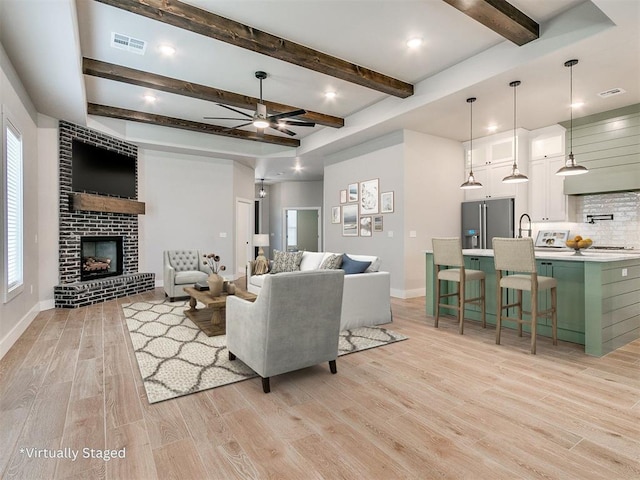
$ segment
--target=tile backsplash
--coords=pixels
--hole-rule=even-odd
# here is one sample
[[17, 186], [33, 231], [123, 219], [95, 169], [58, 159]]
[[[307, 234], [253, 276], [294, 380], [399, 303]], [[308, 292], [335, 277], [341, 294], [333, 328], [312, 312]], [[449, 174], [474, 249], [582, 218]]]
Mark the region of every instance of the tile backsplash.
[[[586, 195], [575, 197], [575, 214], [573, 218], [574, 222], [539, 222], [533, 224], [534, 238], [538, 230], [569, 229], [571, 236], [578, 234], [584, 237], [589, 237], [598, 245], [625, 247], [632, 247], [636, 250], [640, 250], [640, 192], [617, 192], [613, 193]], [[587, 215], [606, 215], [613, 214], [613, 220], [597, 220], [592, 224], [587, 222]]]

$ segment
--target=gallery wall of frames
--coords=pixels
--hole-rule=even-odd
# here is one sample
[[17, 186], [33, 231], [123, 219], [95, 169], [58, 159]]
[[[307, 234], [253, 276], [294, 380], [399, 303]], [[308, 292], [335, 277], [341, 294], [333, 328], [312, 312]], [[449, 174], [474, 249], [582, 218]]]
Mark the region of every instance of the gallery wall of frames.
[[378, 232], [383, 232], [384, 214], [394, 213], [394, 191], [380, 192], [379, 178], [347, 184], [346, 189], [339, 191], [339, 205], [331, 207], [331, 224], [341, 225], [343, 236], [348, 237], [371, 237]]

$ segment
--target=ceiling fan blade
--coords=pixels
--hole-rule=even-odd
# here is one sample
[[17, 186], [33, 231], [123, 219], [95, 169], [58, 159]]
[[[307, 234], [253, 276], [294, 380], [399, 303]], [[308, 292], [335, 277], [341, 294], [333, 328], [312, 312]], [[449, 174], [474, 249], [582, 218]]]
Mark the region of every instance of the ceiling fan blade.
[[303, 114], [308, 113], [303, 109], [298, 109], [300, 110], [296, 110], [269, 116], [267, 120], [272, 121], [289, 117], [293, 117], [301, 115], [305, 115]]
[[232, 127], [229, 127], [224, 130], [229, 131], [241, 128], [245, 126], [251, 125], [252, 123], [253, 122], [250, 122], [242, 124]]
[[270, 124], [270, 128], [286, 134], [291, 136], [295, 136], [297, 134], [296, 133], [292, 131], [285, 128], [284, 129], [284, 125], [278, 123], [272, 122]]
[[219, 106], [227, 109], [244, 116], [249, 118], [253, 118], [253, 116], [245, 113], [232, 107], [222, 104], [216, 104]]
[[221, 120], [232, 120], [241, 121], [245, 119], [232, 118], [228, 117], [208, 117], [206, 116], [202, 118], [204, 119]]
[[288, 120], [281, 120], [277, 123], [281, 123], [285, 125], [293, 126], [314, 127], [317, 125], [313, 122], [307, 122]]

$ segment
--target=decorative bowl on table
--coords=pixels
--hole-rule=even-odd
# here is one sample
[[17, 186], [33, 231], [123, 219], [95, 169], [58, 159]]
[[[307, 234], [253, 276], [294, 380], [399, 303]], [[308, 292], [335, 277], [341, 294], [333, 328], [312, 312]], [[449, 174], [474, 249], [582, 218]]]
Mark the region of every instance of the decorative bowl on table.
[[577, 234], [573, 239], [569, 239], [565, 241], [566, 246], [575, 250], [574, 255], [582, 255], [581, 251], [588, 248], [592, 246], [593, 242], [590, 238], [584, 238]]

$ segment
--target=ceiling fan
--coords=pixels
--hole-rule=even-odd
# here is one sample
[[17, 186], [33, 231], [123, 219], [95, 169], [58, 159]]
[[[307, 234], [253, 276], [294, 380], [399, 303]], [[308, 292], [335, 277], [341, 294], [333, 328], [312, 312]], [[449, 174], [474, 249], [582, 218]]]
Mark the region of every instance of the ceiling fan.
[[[288, 126], [315, 127], [315, 122], [310, 122], [293, 120], [289, 120], [288, 117], [293, 117], [305, 114], [307, 110], [301, 109], [292, 111], [268, 116], [266, 106], [263, 102], [262, 95], [262, 81], [267, 78], [267, 73], [263, 71], [256, 71], [254, 76], [260, 80], [260, 99], [255, 113], [251, 115], [245, 113], [232, 107], [222, 104], [216, 104], [220, 106], [252, 120], [245, 123], [229, 128], [229, 130], [237, 129], [251, 124], [257, 128], [259, 133], [263, 132], [265, 128], [271, 128], [282, 132], [295, 137], [296, 133], [286, 128]], [[243, 121], [247, 119], [243, 118], [213, 117], [203, 117], [204, 119], [223, 120], [232, 120]]]

